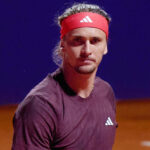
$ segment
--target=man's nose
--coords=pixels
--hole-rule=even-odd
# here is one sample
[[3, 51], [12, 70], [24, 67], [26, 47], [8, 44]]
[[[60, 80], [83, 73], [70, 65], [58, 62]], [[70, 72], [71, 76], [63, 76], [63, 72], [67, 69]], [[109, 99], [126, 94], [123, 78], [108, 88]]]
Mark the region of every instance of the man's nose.
[[87, 42], [86, 40], [82, 49], [81, 54], [87, 56], [91, 55], [92, 51], [91, 50], [91, 45], [89, 41], [87, 39]]

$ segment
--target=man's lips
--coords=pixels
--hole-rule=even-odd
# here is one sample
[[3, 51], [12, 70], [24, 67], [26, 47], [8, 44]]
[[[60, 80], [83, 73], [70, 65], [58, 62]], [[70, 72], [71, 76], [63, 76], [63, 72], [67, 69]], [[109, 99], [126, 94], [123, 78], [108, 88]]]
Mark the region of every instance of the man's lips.
[[95, 59], [91, 58], [81, 58], [78, 60], [83, 61], [91, 61], [95, 62]]
[[90, 63], [95, 62], [95, 60], [91, 58], [82, 58], [80, 59], [79, 60], [79, 61], [81, 65], [92, 64]]

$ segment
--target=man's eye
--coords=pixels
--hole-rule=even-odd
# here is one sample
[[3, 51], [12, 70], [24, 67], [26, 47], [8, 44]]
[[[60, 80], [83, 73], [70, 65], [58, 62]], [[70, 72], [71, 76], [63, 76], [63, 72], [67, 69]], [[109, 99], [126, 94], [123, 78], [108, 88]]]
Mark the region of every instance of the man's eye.
[[101, 41], [99, 38], [94, 38], [90, 40], [91, 45], [92, 44], [96, 44]]
[[76, 38], [72, 41], [78, 42], [82, 42], [82, 39], [80, 38]]
[[71, 43], [73, 46], [77, 46], [82, 44], [83, 42], [82, 38], [77, 38], [79, 37], [72, 39]]

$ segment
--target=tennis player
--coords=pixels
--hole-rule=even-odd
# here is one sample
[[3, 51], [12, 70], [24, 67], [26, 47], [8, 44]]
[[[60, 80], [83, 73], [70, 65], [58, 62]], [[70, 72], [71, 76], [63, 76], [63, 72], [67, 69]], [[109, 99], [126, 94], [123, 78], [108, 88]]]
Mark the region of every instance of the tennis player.
[[13, 119], [14, 131], [12, 150], [112, 150], [114, 142], [116, 129], [115, 108], [116, 110], [115, 97], [112, 88], [107, 82], [96, 76], [97, 71], [104, 55], [108, 53], [107, 46], [109, 25], [110, 19], [109, 15], [97, 5], [82, 3], [78, 3], [65, 10], [63, 14], [58, 17], [58, 23], [60, 26], [60, 43], [57, 50], [62, 58], [62, 63], [55, 72], [51, 73], [29, 92], [29, 93], [19, 105]]

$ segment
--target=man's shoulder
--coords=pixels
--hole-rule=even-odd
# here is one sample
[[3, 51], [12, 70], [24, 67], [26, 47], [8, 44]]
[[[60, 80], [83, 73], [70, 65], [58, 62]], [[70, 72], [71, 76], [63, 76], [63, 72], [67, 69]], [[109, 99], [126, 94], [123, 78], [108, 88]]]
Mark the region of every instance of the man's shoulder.
[[112, 88], [110, 84], [111, 83], [109, 83], [101, 78], [97, 76], [96, 75], [95, 82], [95, 86], [100, 88], [107, 89], [111, 89]]
[[30, 113], [34, 111], [38, 111], [38, 112], [42, 110], [53, 110], [53, 112], [59, 112], [57, 111], [61, 110], [61, 102], [60, 98], [61, 94], [60, 92], [61, 92], [57, 82], [55, 81], [54, 77], [54, 73], [50, 73], [38, 84], [30, 91], [19, 105], [17, 110], [17, 114], [20, 114], [20, 112], [28, 112], [24, 110], [26, 110]]
[[56, 93], [58, 86], [59, 88], [58, 83], [54, 78], [55, 75], [59, 74], [58, 70], [57, 70], [54, 72], [50, 73], [40, 82], [32, 89], [31, 90], [27, 95], [26, 97], [33, 96], [31, 97], [36, 96], [42, 97], [48, 99], [49, 99], [49, 98], [52, 94]]
[[96, 85], [95, 83], [96, 87], [95, 89], [96, 93], [96, 94], [100, 94], [100, 95], [105, 97], [105, 99], [106, 97], [108, 101], [104, 101], [106, 102], [110, 102], [114, 110], [115, 110], [116, 105], [115, 102], [116, 104], [116, 99], [114, 91], [112, 87], [109, 83], [110, 82], [108, 82], [104, 80], [99, 77], [96, 77]]
[[105, 95], [110, 95], [110, 97], [114, 97], [115, 94], [113, 89], [110, 83], [106, 81], [99, 77], [96, 77], [95, 82], [95, 91], [98, 93], [103, 93]]

